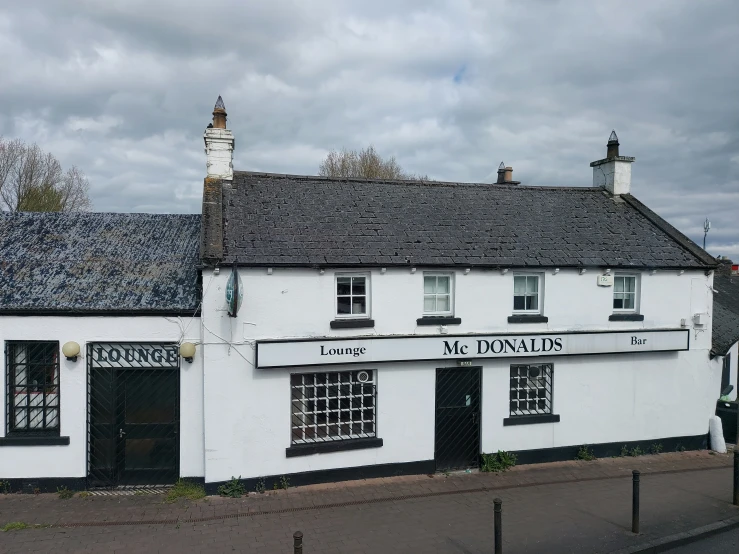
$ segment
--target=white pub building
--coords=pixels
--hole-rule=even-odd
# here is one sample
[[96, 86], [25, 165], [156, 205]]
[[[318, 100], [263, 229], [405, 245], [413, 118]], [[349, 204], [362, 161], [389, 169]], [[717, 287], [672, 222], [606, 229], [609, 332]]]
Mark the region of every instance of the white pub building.
[[571, 459], [585, 444], [598, 456], [619, 454], [622, 447], [661, 445], [663, 451], [705, 448], [721, 380], [721, 359], [712, 359], [712, 280], [717, 261], [631, 195], [631, 157], [621, 156], [615, 132], [609, 138], [606, 158], [594, 162], [592, 187], [521, 186], [502, 163], [496, 184], [368, 180], [232, 171], [233, 135], [226, 127], [226, 112], [220, 97], [205, 137], [207, 165], [201, 216], [122, 214], [2, 214], [0, 220], [0, 339], [3, 344], [4, 423], [0, 428], [0, 479], [22, 490], [168, 484], [180, 477], [203, 481], [208, 491], [238, 475], [252, 491], [260, 478], [268, 488], [285, 476], [293, 484], [478, 467], [481, 453], [514, 451], [520, 464]]

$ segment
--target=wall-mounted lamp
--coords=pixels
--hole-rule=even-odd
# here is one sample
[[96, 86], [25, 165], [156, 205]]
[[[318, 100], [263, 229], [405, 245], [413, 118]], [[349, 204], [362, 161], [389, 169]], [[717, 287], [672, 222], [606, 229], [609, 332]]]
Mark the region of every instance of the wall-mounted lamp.
[[683, 270], [679, 270], [678, 275], [679, 276], [683, 275], [686, 272]]
[[585, 274], [587, 270], [585, 269], [587, 268], [580, 268], [579, 273], [581, 275]]
[[272, 275], [273, 273], [273, 268], [267, 268], [267, 273], [268, 275]]
[[215, 276], [220, 274], [220, 269], [219, 267], [215, 267], [213, 271]]
[[554, 275], [555, 273], [555, 275], [559, 273], [560, 272], [560, 268], [555, 268], [553, 272]]
[[78, 358], [80, 351], [80, 346], [77, 342], [71, 341], [64, 344], [62, 348], [62, 352], [66, 359], [70, 361], [76, 362]]
[[186, 360], [187, 362], [192, 363], [196, 350], [195, 344], [189, 342], [185, 342], [180, 345], [180, 356]]
[[417, 269], [418, 268], [412, 267], [411, 270], [411, 274], [415, 274]]
[[385, 274], [387, 270], [387, 269], [383, 267], [384, 268], [381, 268], [380, 272], [382, 273], [380, 274]]
[[611, 269], [610, 268], [606, 268], [605, 270], [605, 274], [609, 275], [611, 273]]
[[319, 275], [323, 275], [325, 274], [325, 270], [323, 269], [319, 269]]
[[469, 274], [471, 270], [470, 268], [466, 268], [464, 271], [465, 276], [466, 275]]
[[501, 270], [501, 275], [504, 275], [508, 273], [509, 269], [508, 268], [504, 268], [502, 269]]
[[656, 269], [652, 269], [650, 272], [650, 275], [654, 275], [658, 272], [657, 271]]

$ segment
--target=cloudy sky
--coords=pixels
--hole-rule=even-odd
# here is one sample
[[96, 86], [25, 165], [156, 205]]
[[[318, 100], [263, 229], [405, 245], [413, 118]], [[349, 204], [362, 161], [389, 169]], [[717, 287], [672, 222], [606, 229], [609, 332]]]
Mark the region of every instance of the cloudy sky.
[[5, 2], [0, 10], [0, 135], [38, 143], [68, 166], [75, 164], [91, 179], [93, 207], [99, 211], [198, 212], [205, 165], [202, 136], [218, 94], [223, 96], [236, 139], [235, 168], [284, 173], [314, 174], [328, 150], [374, 145], [383, 156], [394, 155], [405, 170], [440, 180], [491, 181], [501, 160], [514, 167], [514, 177], [526, 184], [588, 186], [592, 178], [591, 161], [602, 158], [611, 128], [619, 134], [622, 155], [635, 156], [633, 194], [699, 243], [704, 219], [712, 219], [707, 250], [739, 259], [739, 4], [734, 0], [627, 0], [616, 3], [587, 0], [263, 0], [145, 0], [36, 0], [32, 2]]

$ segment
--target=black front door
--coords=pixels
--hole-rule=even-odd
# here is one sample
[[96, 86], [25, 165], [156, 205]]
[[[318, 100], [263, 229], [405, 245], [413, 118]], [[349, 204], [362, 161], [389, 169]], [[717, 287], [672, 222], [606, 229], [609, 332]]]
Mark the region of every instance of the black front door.
[[435, 433], [435, 458], [437, 470], [461, 469], [478, 467], [480, 452], [480, 402], [481, 368], [473, 367], [470, 368], [442, 368], [436, 370], [436, 410]]
[[[89, 486], [144, 485], [175, 483], [179, 473], [179, 359], [158, 354], [157, 348], [167, 349], [171, 346], [117, 344], [113, 345], [94, 345], [88, 350], [89, 370]], [[111, 361], [110, 353], [117, 349], [124, 353], [119, 357], [115, 351]], [[150, 360], [153, 351], [156, 359]]]

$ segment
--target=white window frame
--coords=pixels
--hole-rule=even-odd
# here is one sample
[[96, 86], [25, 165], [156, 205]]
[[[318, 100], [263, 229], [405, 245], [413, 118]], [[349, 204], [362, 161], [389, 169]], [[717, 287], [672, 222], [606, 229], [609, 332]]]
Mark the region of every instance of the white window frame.
[[[636, 273], [614, 273], [614, 279], [613, 292], [611, 298], [611, 306], [614, 313], [632, 313], [637, 314], [639, 313], [640, 297], [640, 275]], [[616, 308], [612, 306], [615, 299], [616, 289], [615, 281], [620, 278], [630, 277], [634, 279], [634, 308]]]
[[[335, 273], [333, 293], [334, 299], [334, 313], [336, 319], [370, 319], [371, 315], [371, 279], [369, 273], [349, 272]], [[339, 314], [338, 309], [338, 279], [344, 277], [342, 278], [353, 277], [363, 277], [365, 281], [366, 313], [362, 314]]]
[[[427, 316], [431, 317], [436, 316], [447, 316], [452, 317], [454, 314], [454, 288], [455, 286], [454, 273], [450, 272], [423, 272], [422, 290], [423, 302], [422, 309], [423, 316]], [[443, 311], [426, 311], [425, 306], [425, 299], [426, 295], [425, 290], [425, 277], [445, 277], [449, 278], [449, 310]], [[434, 296], [439, 296], [439, 293], [434, 293]]]
[[544, 292], [544, 273], [526, 272], [516, 272], [513, 276], [513, 292], [512, 299], [515, 304], [515, 277], [534, 277], [538, 279], [537, 292], [537, 309], [528, 309], [518, 310], [514, 308], [512, 311], [513, 314], [524, 314], [539, 315], [543, 314]]

